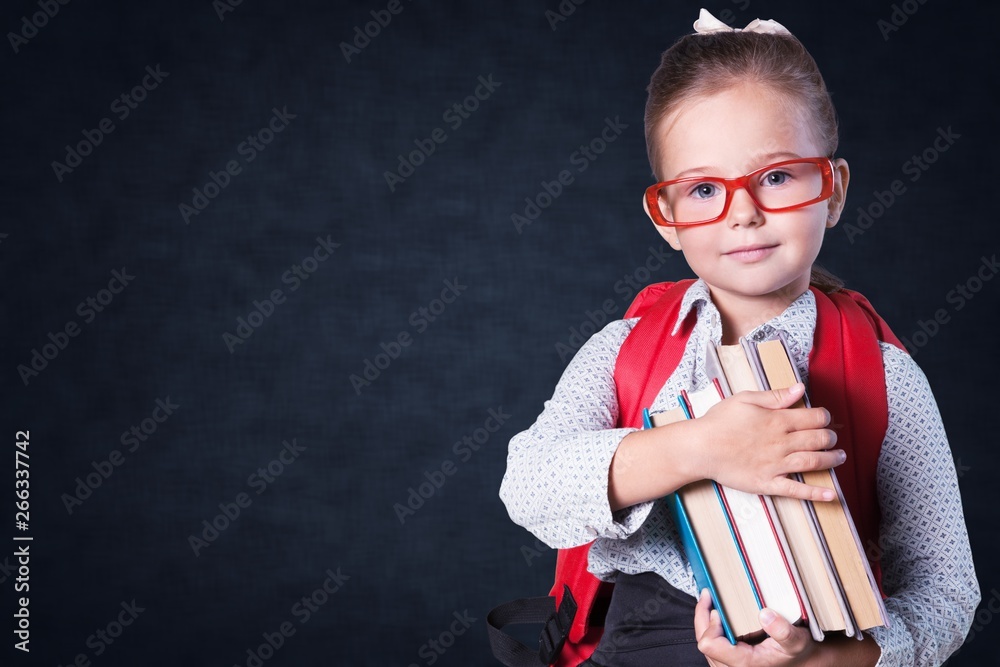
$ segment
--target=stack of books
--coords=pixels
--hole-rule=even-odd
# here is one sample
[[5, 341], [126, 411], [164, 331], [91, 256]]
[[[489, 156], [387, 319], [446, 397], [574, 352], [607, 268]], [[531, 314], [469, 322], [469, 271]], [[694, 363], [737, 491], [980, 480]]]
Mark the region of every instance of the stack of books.
[[[888, 624], [887, 612], [833, 469], [792, 475], [798, 481], [835, 490], [838, 499], [827, 502], [813, 502], [778, 496], [754, 495], [705, 480], [686, 485], [667, 499], [699, 589], [709, 589], [729, 642], [753, 641], [764, 636], [757, 614], [765, 605], [792, 623], [807, 625], [815, 641], [822, 641], [826, 632], [839, 632], [862, 639], [861, 631]], [[741, 339], [738, 345], [709, 346], [707, 358], [712, 385], [700, 392], [682, 392], [675, 409], [653, 415], [645, 411], [646, 427], [660, 426], [679, 420], [701, 417], [712, 405], [739, 391], [788, 388], [800, 380], [782, 337], [760, 343]], [[795, 407], [809, 405], [804, 396]]]

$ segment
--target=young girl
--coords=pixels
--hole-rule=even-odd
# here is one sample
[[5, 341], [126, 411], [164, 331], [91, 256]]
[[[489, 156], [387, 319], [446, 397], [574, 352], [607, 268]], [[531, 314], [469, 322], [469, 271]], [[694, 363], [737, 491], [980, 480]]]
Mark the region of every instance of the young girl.
[[[589, 571], [615, 584], [601, 642], [587, 665], [938, 665], [960, 646], [980, 600], [951, 453], [934, 398], [923, 373], [903, 350], [880, 342], [888, 400], [888, 426], [877, 464], [878, 507], [867, 508], [879, 526], [882, 584], [891, 623], [865, 632], [863, 642], [831, 633], [823, 643], [764, 608], [759, 616], [768, 638], [758, 644], [728, 643], [706, 591], [699, 593], [663, 498], [688, 483], [705, 478], [748, 492], [827, 501], [825, 490], [792, 481], [786, 474], [839, 466], [846, 458], [825, 408], [791, 409], [806, 387], [770, 392], [742, 392], [715, 405], [702, 418], [648, 430], [621, 427], [613, 373], [619, 349], [639, 318], [612, 322], [588, 341], [571, 361], [535, 424], [512, 439], [500, 494], [513, 520], [555, 549], [590, 543]], [[843, 210], [850, 174], [846, 160], [835, 156], [838, 140], [835, 111], [816, 64], [798, 40], [776, 21], [757, 21], [735, 32], [703, 10], [692, 33], [667, 50], [649, 85], [645, 121], [648, 157], [658, 182], [643, 207], [664, 239], [683, 255], [698, 278], [684, 294], [674, 333], [689, 314], [696, 318], [679, 364], [650, 408], [652, 413], [673, 408], [680, 390], [698, 391], [707, 385], [705, 343], [734, 344], [742, 335], [758, 341], [783, 331], [794, 361], [806, 383], [817, 318], [815, 287], [827, 294], [841, 288], [839, 281], [814, 267], [826, 229], [835, 226]]]

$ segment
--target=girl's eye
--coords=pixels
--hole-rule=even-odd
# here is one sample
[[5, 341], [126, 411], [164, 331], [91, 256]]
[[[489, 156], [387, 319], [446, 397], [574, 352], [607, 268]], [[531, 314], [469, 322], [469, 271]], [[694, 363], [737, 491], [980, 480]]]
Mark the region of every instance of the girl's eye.
[[772, 171], [764, 175], [763, 182], [762, 184], [768, 186], [779, 186], [785, 184], [792, 176], [786, 172], [780, 171]]
[[712, 182], [702, 182], [693, 186], [690, 191], [691, 196], [701, 199], [707, 199], [716, 195], [719, 190], [719, 186]]

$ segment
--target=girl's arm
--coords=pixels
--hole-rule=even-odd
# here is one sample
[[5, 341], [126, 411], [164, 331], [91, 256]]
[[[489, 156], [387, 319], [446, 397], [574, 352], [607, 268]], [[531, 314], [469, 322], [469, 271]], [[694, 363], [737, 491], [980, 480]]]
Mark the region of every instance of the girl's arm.
[[973, 563], [953, 458], [935, 399], [923, 372], [910, 357], [893, 346], [882, 344], [889, 405], [889, 425], [879, 459], [878, 492], [882, 516], [879, 545], [865, 545], [867, 549], [877, 549], [881, 556], [883, 585], [892, 626], [869, 631], [883, 651], [878, 665], [939, 665], [962, 645], [981, 597]]
[[618, 417], [617, 396], [613, 377], [615, 361], [620, 347], [636, 320], [620, 320], [612, 322], [589, 339], [568, 364], [552, 395], [534, 424], [511, 439], [508, 450], [507, 469], [500, 488], [500, 496], [514, 522], [526, 528], [542, 541], [554, 548], [568, 548], [589, 542], [600, 536], [623, 538], [635, 532], [649, 514], [652, 502], [641, 503], [624, 511], [612, 513], [608, 500], [608, 471], [611, 460], [623, 438], [637, 429], [615, 428]]
[[829, 468], [843, 462], [841, 450], [821, 451], [835, 444], [835, 433], [826, 427], [830, 415], [824, 408], [779, 410], [798, 401], [804, 387], [776, 392], [743, 392], [711, 408], [703, 417], [643, 432], [630, 428], [614, 428], [619, 415], [613, 369], [617, 355], [635, 320], [614, 321], [590, 339], [571, 360], [536, 423], [510, 441], [506, 473], [499, 493], [512, 519], [553, 548], [565, 548], [587, 543], [599, 536], [621, 539], [633, 534], [649, 514], [653, 501], [695, 480], [711, 478], [731, 487], [754, 493], [780, 494], [815, 500], [827, 499], [828, 490], [804, 485], [784, 477], [789, 472]]

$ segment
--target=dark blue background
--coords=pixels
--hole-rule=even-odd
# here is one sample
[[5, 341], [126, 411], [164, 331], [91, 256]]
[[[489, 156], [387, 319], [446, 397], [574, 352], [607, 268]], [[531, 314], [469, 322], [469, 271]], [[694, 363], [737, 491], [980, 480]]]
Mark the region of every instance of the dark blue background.
[[[222, 16], [204, 2], [69, 3], [17, 51], [3, 43], [2, 300], [2, 444], [4, 525], [12, 526], [14, 433], [31, 429], [31, 664], [69, 664], [82, 652], [97, 665], [238, 664], [285, 620], [297, 630], [265, 665], [430, 665], [427, 644], [466, 611], [475, 621], [434, 664], [490, 664], [484, 613], [501, 600], [548, 591], [555, 557], [509, 520], [497, 496], [510, 436], [532, 424], [566, 364], [557, 350], [609, 298], [618, 317], [627, 305], [626, 275], [650, 282], [691, 275], [675, 253], [651, 276], [639, 270], [651, 253], [667, 250], [638, 205], [650, 178], [641, 126], [646, 85], [661, 52], [696, 19], [698, 4], [587, 1], [553, 29], [544, 12], [558, 9], [557, 0], [509, 3], [410, 2], [348, 63], [339, 46], [388, 3], [244, 2]], [[741, 26], [757, 17], [778, 19], [803, 40], [823, 70], [843, 124], [840, 154], [853, 165], [847, 216], [827, 237], [820, 262], [870, 298], [897, 333], [910, 339], [941, 308], [949, 319], [915, 356], [934, 387], [957, 461], [984, 600], [1000, 599], [996, 565], [995, 338], [1000, 281], [989, 282], [959, 310], [946, 296], [997, 251], [995, 118], [996, 8], [965, 17], [956, 3], [927, 2], [885, 40], [876, 22], [894, 12], [890, 2], [792, 3], [741, 0], [708, 7]], [[61, 498], [121, 446], [120, 435], [152, 415], [157, 398], [180, 405], [71, 515]], [[196, 557], [187, 539], [243, 491], [253, 503]], [[575, 180], [520, 234], [510, 218], [565, 169]], [[287, 299], [231, 354], [222, 338], [277, 288]], [[178, 209], [233, 159], [242, 171], [187, 225]], [[51, 166], [107, 116], [116, 128], [59, 182]], [[71, 320], [81, 329], [26, 387], [17, 370]], [[979, 632], [951, 664], [980, 665], [996, 653], [996, 627], [984, 601]], [[383, 175], [439, 127], [448, 138], [392, 191]], [[87, 640], [133, 599], [146, 610], [99, 657]], [[902, 166], [948, 126], [961, 137], [914, 183]], [[447, 460], [454, 474], [402, 524], [394, 508]], [[844, 229], [898, 178], [907, 189], [863, 234], [849, 239]], [[76, 308], [124, 267], [135, 279], [87, 324]], [[259, 496], [247, 481], [292, 439], [306, 448]], [[302, 625], [291, 610], [338, 568], [350, 579]], [[295, 117], [249, 164], [237, 147], [285, 107]], [[349, 378], [405, 332], [411, 341], [371, 384], [356, 391]], [[318, 236], [341, 245], [294, 291], [281, 277], [316, 247]], [[158, 65], [169, 75], [123, 120], [110, 105]], [[598, 135], [608, 117], [628, 126], [582, 174], [572, 155]], [[501, 83], [457, 129], [441, 115], [474, 92], [480, 75]], [[440, 296], [447, 279], [467, 287], [433, 322], [410, 316]], [[453, 446], [485, 424], [490, 408], [511, 415], [476, 451]], [[3, 33], [22, 30], [22, 17], [39, 12], [36, 2], [14, 2], [2, 11]], [[13, 626], [13, 577], [1, 572], [5, 623]], [[5, 625], [4, 663], [29, 665]]]

